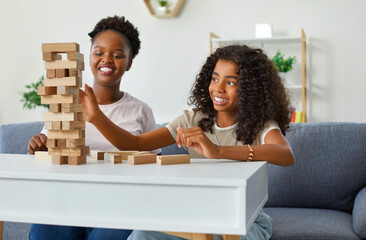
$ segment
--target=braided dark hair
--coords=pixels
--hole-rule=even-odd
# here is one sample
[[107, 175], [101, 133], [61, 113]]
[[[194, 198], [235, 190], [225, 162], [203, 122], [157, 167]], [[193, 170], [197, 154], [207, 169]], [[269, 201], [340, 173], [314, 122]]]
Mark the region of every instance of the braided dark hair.
[[191, 95], [188, 102], [190, 105], [194, 105], [193, 111], [201, 111], [209, 116], [199, 121], [199, 127], [205, 132], [210, 131], [212, 134], [212, 127], [217, 113], [210, 98], [209, 87], [212, 77], [213, 71], [218, 60], [224, 60], [231, 61], [238, 65], [237, 71], [239, 87], [238, 93], [239, 97], [236, 119], [238, 123], [238, 127], [236, 131], [236, 139], [244, 144], [252, 144], [254, 140], [261, 131], [267, 121], [272, 120], [278, 123], [283, 135], [289, 127], [289, 101], [284, 87], [273, 64], [263, 52], [259, 49], [251, 48], [247, 46], [233, 45], [220, 48], [208, 57], [199, 74], [197, 75], [196, 80], [192, 88]]
[[129, 41], [131, 48], [131, 54], [130, 58], [133, 59], [139, 53], [141, 42], [139, 38], [139, 33], [132, 23], [131, 23], [122, 16], [122, 17], [115, 16], [113, 17], [108, 17], [100, 20], [95, 26], [93, 30], [93, 31], [88, 34], [92, 39], [91, 40], [93, 44], [96, 35], [101, 32], [110, 29], [118, 32], [125, 36]]

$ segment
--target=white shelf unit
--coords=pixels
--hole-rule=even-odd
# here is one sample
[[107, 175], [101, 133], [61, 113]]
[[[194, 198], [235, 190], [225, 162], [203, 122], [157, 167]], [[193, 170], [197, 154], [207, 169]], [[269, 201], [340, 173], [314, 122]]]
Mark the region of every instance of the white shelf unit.
[[301, 37], [284, 37], [262, 38], [235, 39], [227, 39], [221, 38], [214, 33], [210, 33], [210, 52], [212, 53], [216, 48], [236, 44], [246, 44], [251, 45], [253, 44], [260, 45], [262, 49], [265, 45], [283, 44], [281, 45], [292, 44], [299, 44], [301, 47], [301, 84], [297, 85], [287, 85], [285, 89], [292, 90], [301, 90], [301, 107], [303, 115], [302, 118], [302, 122], [306, 122], [307, 114], [307, 70], [306, 61], [307, 63], [306, 54], [306, 38], [304, 30], [302, 28], [301, 33]]

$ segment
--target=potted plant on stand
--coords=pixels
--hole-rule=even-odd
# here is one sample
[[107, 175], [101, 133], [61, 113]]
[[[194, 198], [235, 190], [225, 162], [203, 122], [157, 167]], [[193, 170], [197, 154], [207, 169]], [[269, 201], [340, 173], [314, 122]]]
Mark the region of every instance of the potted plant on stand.
[[296, 62], [296, 56], [290, 57], [289, 56], [286, 60], [284, 55], [278, 50], [276, 54], [276, 55], [273, 56], [271, 60], [275, 67], [277, 69], [282, 80], [285, 80], [286, 78], [286, 73], [293, 69], [293, 66]]
[[167, 5], [168, 1], [166, 0], [158, 0], [159, 6], [157, 9], [157, 12], [162, 15], [165, 14], [167, 14]]

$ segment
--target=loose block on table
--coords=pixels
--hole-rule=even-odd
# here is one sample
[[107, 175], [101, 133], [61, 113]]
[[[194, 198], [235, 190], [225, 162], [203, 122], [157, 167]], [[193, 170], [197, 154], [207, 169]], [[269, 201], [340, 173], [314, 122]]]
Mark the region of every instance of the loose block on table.
[[167, 155], [157, 156], [157, 164], [162, 165], [179, 164], [183, 164], [190, 163], [190, 155], [188, 154], [183, 154], [179, 155]]

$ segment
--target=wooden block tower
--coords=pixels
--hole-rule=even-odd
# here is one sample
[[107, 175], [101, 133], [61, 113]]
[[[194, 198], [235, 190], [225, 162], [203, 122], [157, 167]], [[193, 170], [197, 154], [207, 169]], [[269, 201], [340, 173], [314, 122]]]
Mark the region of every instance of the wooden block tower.
[[82, 106], [79, 102], [79, 89], [82, 85], [82, 72], [84, 69], [84, 56], [79, 51], [79, 45], [76, 43], [42, 43], [43, 60], [45, 61], [46, 77], [44, 80], [44, 86], [39, 86], [37, 90], [38, 95], [41, 95], [41, 104], [50, 104], [50, 112], [46, 112], [43, 116], [45, 129], [48, 129], [48, 141], [47, 139], [48, 154], [52, 156], [52, 164], [63, 164], [76, 165], [86, 163], [86, 157], [88, 149], [85, 145], [85, 114], [82, 110]]

